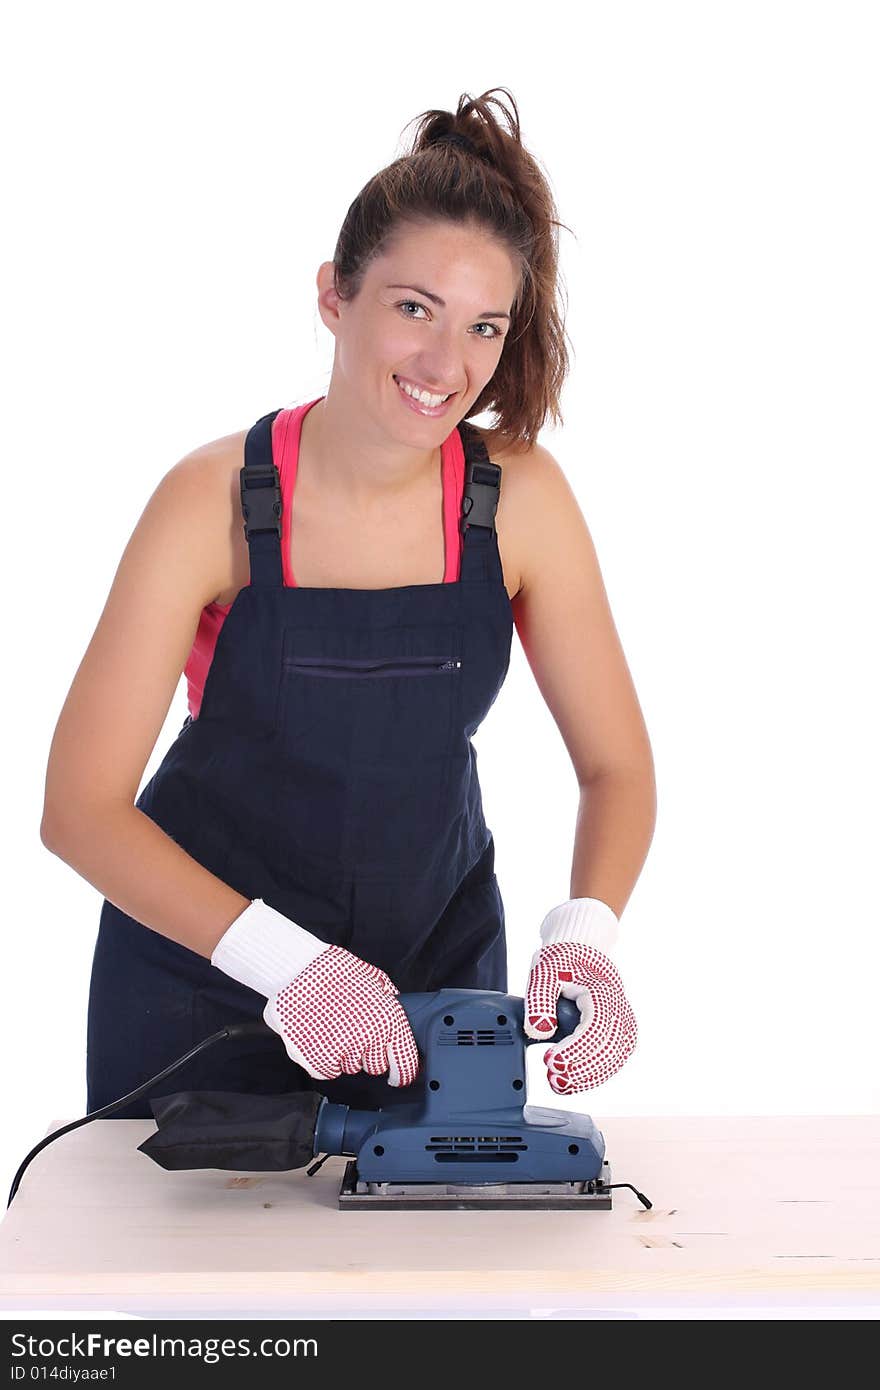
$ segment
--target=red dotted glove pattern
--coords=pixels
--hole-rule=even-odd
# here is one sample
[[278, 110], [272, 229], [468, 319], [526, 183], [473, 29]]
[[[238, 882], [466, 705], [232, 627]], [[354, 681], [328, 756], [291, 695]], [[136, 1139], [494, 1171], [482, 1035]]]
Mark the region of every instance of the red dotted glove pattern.
[[599, 1086], [619, 1071], [636, 1047], [638, 1024], [625, 996], [621, 978], [614, 963], [599, 949], [570, 940], [541, 946], [533, 958], [524, 1003], [524, 1032], [534, 1039], [554, 1033], [558, 1025], [556, 1006], [560, 995], [576, 1001], [582, 1018], [575, 1031], [546, 1050], [544, 1056], [550, 1088], [559, 1095], [580, 1092]]
[[289, 1056], [314, 1078], [328, 1080], [343, 1074], [352, 1075], [362, 1070], [374, 1076], [388, 1071], [390, 1086], [409, 1086], [419, 1072], [418, 1049], [405, 1012], [395, 998], [399, 991], [384, 971], [340, 947], [332, 946], [318, 955], [294, 980], [268, 1001], [263, 1014], [265, 1022], [282, 1036]]

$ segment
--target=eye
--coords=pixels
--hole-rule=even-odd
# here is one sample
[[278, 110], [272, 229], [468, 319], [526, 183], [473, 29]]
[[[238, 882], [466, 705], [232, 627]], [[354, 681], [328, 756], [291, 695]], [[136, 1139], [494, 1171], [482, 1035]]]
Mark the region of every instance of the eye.
[[[422, 309], [426, 307], [415, 301], [403, 301], [398, 303], [397, 307], [402, 309], [409, 306]], [[413, 315], [406, 314], [403, 316], [413, 318]]]
[[[480, 333], [475, 335], [490, 340], [497, 338], [502, 338], [504, 334], [496, 325], [492, 324], [487, 321], [483, 321], [474, 327], [487, 327], [493, 330], [489, 335]], [[399, 301], [396, 307], [402, 310], [411, 307], [424, 310], [427, 314], [426, 306], [417, 301], [408, 301]], [[404, 317], [408, 317], [416, 321], [415, 315], [404, 312]]]

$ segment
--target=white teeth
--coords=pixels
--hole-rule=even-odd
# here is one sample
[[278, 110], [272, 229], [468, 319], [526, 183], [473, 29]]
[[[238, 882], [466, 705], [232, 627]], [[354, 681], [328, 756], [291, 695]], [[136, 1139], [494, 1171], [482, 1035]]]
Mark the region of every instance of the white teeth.
[[445, 396], [441, 396], [433, 395], [423, 390], [409, 386], [409, 384], [397, 378], [400, 387], [404, 392], [420, 402], [432, 408], [437, 406], [448, 398]]

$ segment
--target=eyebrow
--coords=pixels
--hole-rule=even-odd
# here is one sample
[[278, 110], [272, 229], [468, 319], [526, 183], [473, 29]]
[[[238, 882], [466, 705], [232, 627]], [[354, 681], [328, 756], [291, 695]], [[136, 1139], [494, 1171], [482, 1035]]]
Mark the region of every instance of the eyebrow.
[[[445, 300], [424, 288], [412, 285], [389, 284], [386, 288], [408, 289], [420, 294], [427, 298], [441, 308], [446, 308]], [[510, 320], [510, 314], [503, 311], [485, 311], [477, 316], [484, 319], [493, 318], [504, 318]]]

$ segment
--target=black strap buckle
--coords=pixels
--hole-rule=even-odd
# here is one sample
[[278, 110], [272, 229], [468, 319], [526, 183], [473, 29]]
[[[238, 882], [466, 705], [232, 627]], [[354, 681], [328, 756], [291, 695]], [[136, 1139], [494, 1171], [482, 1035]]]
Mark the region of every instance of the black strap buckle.
[[463, 491], [462, 510], [460, 529], [464, 532], [470, 525], [482, 526], [495, 533], [495, 516], [500, 494], [501, 466], [472, 460], [467, 466], [465, 487]]
[[282, 505], [279, 474], [276, 465], [256, 464], [243, 466], [240, 471], [240, 490], [245, 536], [248, 541], [256, 532], [274, 531], [280, 538]]

